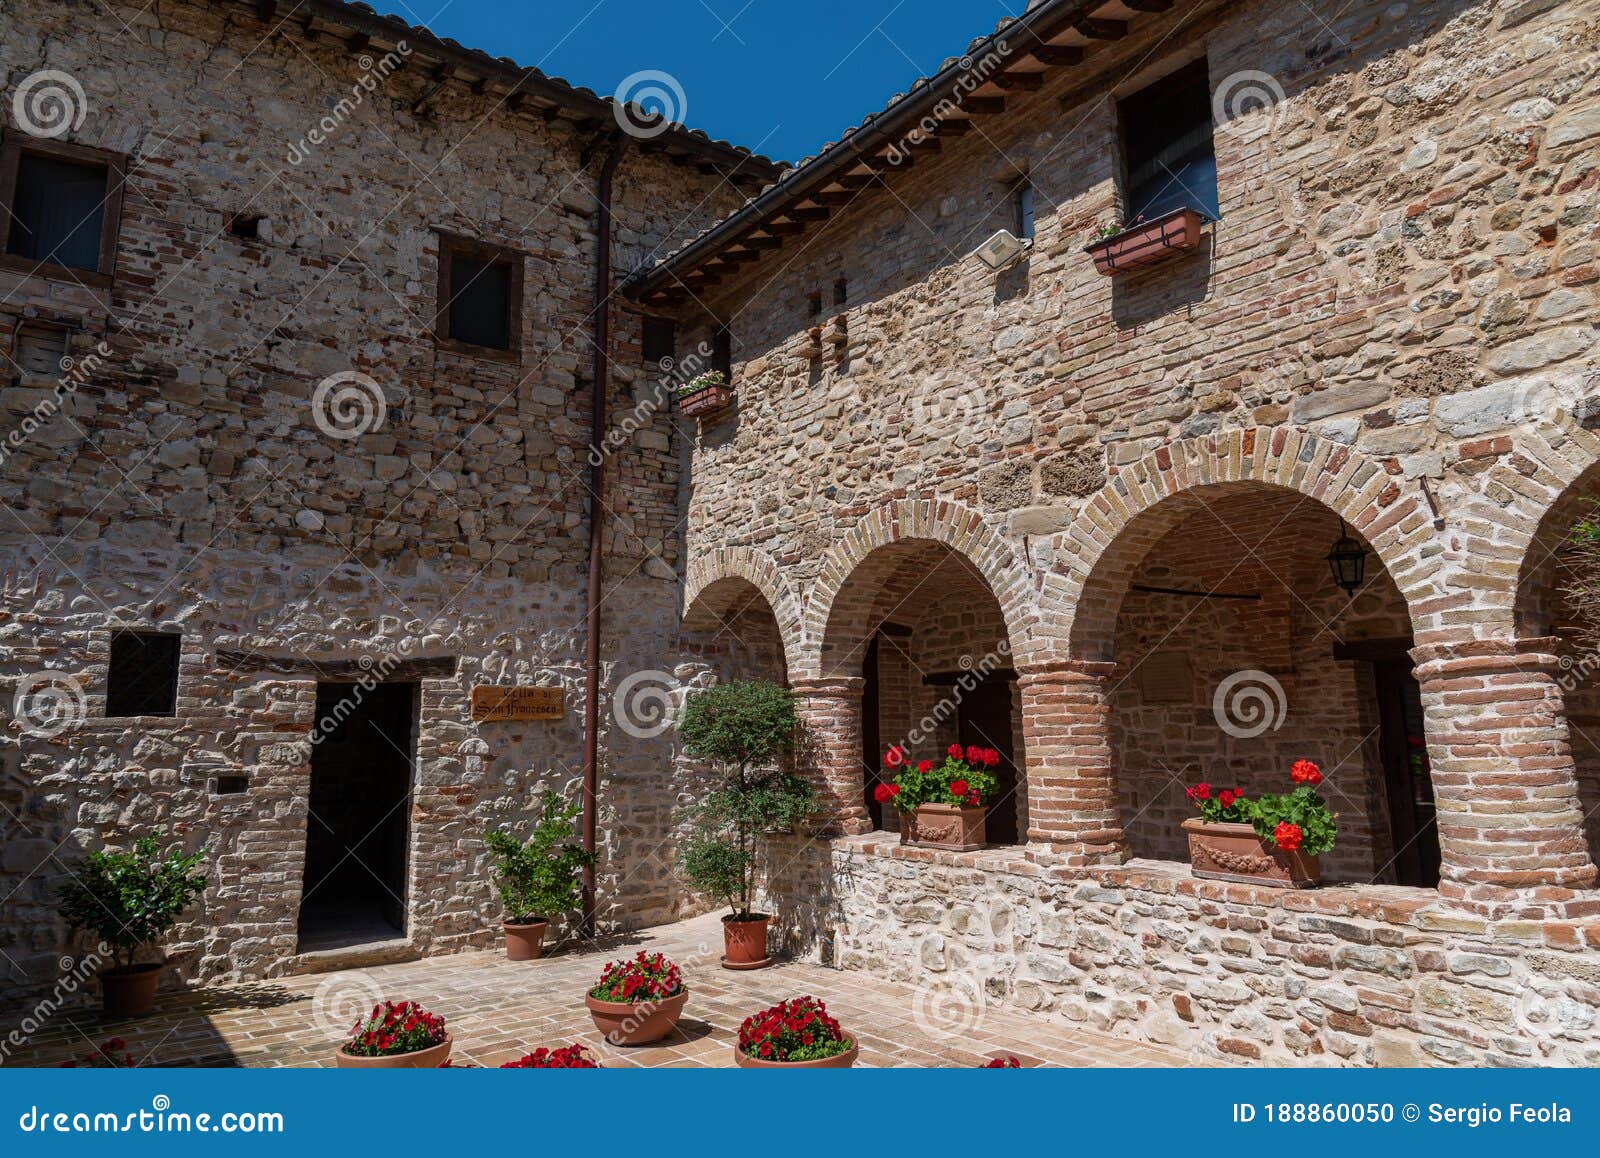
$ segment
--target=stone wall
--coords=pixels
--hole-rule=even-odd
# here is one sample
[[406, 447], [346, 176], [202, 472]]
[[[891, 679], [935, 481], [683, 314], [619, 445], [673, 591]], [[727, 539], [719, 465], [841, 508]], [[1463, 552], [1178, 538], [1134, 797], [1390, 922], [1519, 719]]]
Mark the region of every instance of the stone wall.
[[1189, 1049], [1224, 1062], [1339, 1066], [1600, 1065], [1600, 923], [1485, 920], [1442, 908], [1436, 892], [1390, 886], [1293, 892], [1196, 880], [1183, 867], [1144, 862], [1086, 873], [1057, 866], [1047, 857], [908, 850], [865, 836], [813, 843], [792, 861], [776, 893], [789, 949], [853, 970], [917, 986], [909, 1011], [923, 1029], [960, 1039], [994, 1006], [1027, 1009], [1061, 1023]]
[[[218, 649], [304, 661], [457, 657], [457, 675], [423, 683], [411, 827], [408, 940], [416, 953], [492, 944], [499, 915], [480, 838], [487, 825], [521, 822], [545, 786], [573, 793], [581, 775], [592, 271], [595, 252], [594, 135], [434, 77], [397, 47], [354, 51], [343, 34], [307, 35], [296, 21], [263, 25], [249, 4], [114, 4], [114, 11], [22, 1], [11, 6], [0, 56], [6, 99], [38, 69], [64, 71], [83, 87], [86, 112], [70, 141], [129, 154], [115, 277], [109, 288], [0, 270], [0, 355], [13, 356], [21, 320], [67, 325], [79, 371], [65, 411], [23, 440], [0, 473], [0, 670], [9, 714], [14, 683], [49, 668], [82, 720], [48, 740], [10, 723], [3, 735], [7, 823], [0, 863], [0, 937], [15, 984], [48, 979], [70, 942], [53, 909], [51, 887], [81, 852], [156, 831], [211, 850], [213, 887], [168, 947], [189, 977], [262, 976], [293, 967], [316, 685], [310, 678], [223, 669]], [[619, 309], [607, 517], [605, 679], [609, 690], [633, 672], [671, 667], [679, 613], [678, 456], [671, 416], [648, 405], [659, 369], [642, 365], [638, 314]], [[678, 805], [692, 779], [661, 735], [624, 732], [607, 702], [603, 709], [601, 916], [610, 927], [667, 920], [690, 903], [670, 866]], [[514, 361], [457, 353], [432, 339], [440, 230], [510, 246], [523, 255], [522, 356]], [[617, 178], [616, 264], [624, 270], [729, 211], [742, 194], [719, 176], [633, 153]], [[104, 719], [107, 649], [114, 626], [181, 630], [185, 641], [176, 718]], [[316, 423], [314, 391], [328, 375], [365, 374], [382, 393], [385, 415], [354, 439], [331, 437]], [[478, 683], [561, 686], [566, 714], [557, 722], [472, 724], [467, 695]], [[59, 371], [0, 370], [0, 404], [7, 434], [59, 383]], [[247, 793], [214, 797], [207, 786], [218, 770], [248, 776]], [[225, 226], [239, 212], [261, 216], [259, 239], [236, 238]], [[302, 148], [307, 132], [334, 118], [323, 143]]]

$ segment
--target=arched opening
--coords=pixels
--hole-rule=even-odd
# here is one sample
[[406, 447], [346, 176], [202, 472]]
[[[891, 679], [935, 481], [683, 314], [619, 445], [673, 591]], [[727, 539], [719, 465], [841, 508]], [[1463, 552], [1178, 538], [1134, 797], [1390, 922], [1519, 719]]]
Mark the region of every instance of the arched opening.
[[891, 744], [904, 747], [913, 759], [939, 759], [951, 743], [997, 749], [1001, 755], [995, 799], [988, 802], [988, 839], [990, 844], [1016, 844], [1026, 841], [1027, 809], [1021, 714], [1010, 634], [1000, 602], [980, 571], [965, 555], [935, 540], [909, 539], [882, 546], [870, 553], [849, 575], [832, 601], [822, 642], [821, 671], [826, 678], [862, 679], [860, 792], [874, 829], [896, 831], [899, 822], [893, 808], [881, 805], [872, 794], [883, 773], [881, 755]]
[[1560, 686], [1588, 848], [1592, 856], [1600, 860], [1600, 545], [1595, 534], [1579, 531], [1582, 527], [1600, 525], [1600, 464], [1595, 464], [1574, 480], [1544, 514], [1520, 566], [1516, 606], [1517, 635], [1522, 638], [1554, 637], [1560, 669], [1555, 678]]
[[[1319, 790], [1338, 814], [1338, 844], [1322, 861], [1326, 878], [1435, 886], [1439, 877], [1439, 840], [1423, 730], [1422, 699], [1409, 656], [1413, 636], [1407, 603], [1375, 551], [1328, 506], [1298, 491], [1253, 481], [1196, 487], [1159, 502], [1132, 520], [1099, 560], [1084, 592], [1073, 641], [1078, 654], [1116, 661], [1108, 694], [1123, 830], [1132, 856], [1177, 861], [1189, 859], [1182, 821], [1194, 813], [1184, 788], [1201, 781], [1258, 795], [1289, 790], [1289, 766], [1302, 757], [1319, 763], [1326, 778]], [[1353, 596], [1339, 586], [1329, 557], [1332, 546], [1346, 534], [1364, 551], [1362, 579]]]
[[704, 665], [718, 682], [761, 678], [782, 685], [788, 685], [788, 666], [783, 635], [772, 607], [757, 585], [742, 577], [728, 577], [712, 582], [699, 592], [686, 613], [681, 627], [684, 654]]

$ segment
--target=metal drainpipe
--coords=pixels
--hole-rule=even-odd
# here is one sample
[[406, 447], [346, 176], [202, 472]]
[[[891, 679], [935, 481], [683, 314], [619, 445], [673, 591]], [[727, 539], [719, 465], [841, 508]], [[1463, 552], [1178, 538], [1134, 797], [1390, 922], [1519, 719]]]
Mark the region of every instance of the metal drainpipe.
[[[606, 426], [609, 363], [613, 179], [628, 139], [618, 133], [610, 139], [597, 184], [597, 211], [593, 325], [593, 385], [589, 450], [589, 479], [590, 503], [585, 672], [584, 747], [582, 778], [582, 848], [591, 854], [597, 850], [597, 801], [601, 675], [601, 607], [603, 588], [603, 497], [605, 477], [604, 433]], [[584, 869], [582, 882], [583, 930], [586, 937], [596, 934], [596, 872], [592, 864]]]

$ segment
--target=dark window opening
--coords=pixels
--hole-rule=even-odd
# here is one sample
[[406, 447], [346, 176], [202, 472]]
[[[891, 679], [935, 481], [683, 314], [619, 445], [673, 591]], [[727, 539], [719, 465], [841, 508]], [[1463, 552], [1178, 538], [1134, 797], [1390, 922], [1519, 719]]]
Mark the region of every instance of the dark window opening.
[[118, 631], [112, 635], [106, 701], [106, 717], [175, 716], [181, 635]]
[[845, 305], [848, 300], [848, 283], [846, 278], [840, 278], [835, 282], [834, 289], [834, 305]]
[[263, 220], [261, 215], [239, 214], [234, 214], [229, 216], [227, 224], [227, 230], [230, 235], [241, 240], [260, 240], [260, 227]]
[[1012, 197], [1016, 235], [1019, 239], [1028, 240], [1034, 239], [1036, 230], [1034, 188], [1026, 178], [1022, 178], [1013, 188]]
[[642, 346], [643, 357], [646, 362], [660, 363], [676, 358], [676, 325], [672, 319], [650, 316], [645, 316], [643, 320]]
[[108, 166], [22, 152], [18, 158], [6, 251], [11, 256], [73, 269], [99, 272], [108, 185]]
[[1172, 73], [1119, 103], [1127, 179], [1126, 220], [1131, 223], [1141, 216], [1147, 220], [1181, 208], [1194, 209], [1212, 221], [1220, 217], [1208, 66], [1203, 58]]
[[520, 327], [522, 296], [522, 260], [519, 254], [495, 246], [443, 234], [440, 238], [437, 333], [439, 341], [463, 347], [463, 351], [512, 361], [520, 346]]
[[249, 780], [246, 775], [219, 775], [213, 779], [211, 794], [216, 796], [245, 794], [248, 790]]
[[713, 346], [711, 364], [712, 369], [721, 372], [728, 381], [732, 381], [732, 339], [730, 330], [725, 326], [719, 326], [713, 336]]
[[815, 292], [808, 295], [807, 305], [808, 316], [815, 318], [820, 316], [822, 312], [823, 306], [822, 296], [820, 292]]

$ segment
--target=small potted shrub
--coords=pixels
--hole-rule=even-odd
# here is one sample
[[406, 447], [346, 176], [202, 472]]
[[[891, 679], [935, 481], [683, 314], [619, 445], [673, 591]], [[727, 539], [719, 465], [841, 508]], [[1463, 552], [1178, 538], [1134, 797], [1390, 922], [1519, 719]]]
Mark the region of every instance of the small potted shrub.
[[155, 949], [185, 911], [205, 890], [207, 880], [201, 866], [207, 850], [183, 853], [175, 845], [161, 854], [156, 836], [138, 839], [128, 851], [94, 851], [69, 867], [69, 875], [58, 891], [62, 917], [75, 929], [89, 931], [114, 954], [115, 966], [100, 971], [104, 1014], [111, 1019], [141, 1016], [151, 1009], [165, 960], [139, 963], [135, 959], [142, 948]]
[[619, 1046], [649, 1044], [665, 1037], [675, 1028], [689, 995], [677, 965], [660, 953], [650, 954], [641, 951], [631, 960], [618, 960], [606, 965], [597, 984], [586, 994], [586, 1003], [596, 1026], [610, 1044]]
[[1109, 276], [1147, 265], [1198, 246], [1202, 216], [1194, 209], [1180, 208], [1147, 220], [1142, 214], [1130, 223], [1115, 221], [1099, 226], [1092, 232], [1085, 252], [1091, 256], [1099, 273]]
[[735, 1052], [737, 1064], [745, 1068], [847, 1068], [853, 1066], [859, 1054], [858, 1042], [844, 1033], [838, 1021], [831, 1017], [822, 1001], [805, 996], [797, 999], [781, 1002], [746, 1019], [741, 1026]]
[[590, 1050], [580, 1042], [554, 1049], [541, 1047], [513, 1062], [504, 1063], [500, 1068], [603, 1068]]
[[545, 936], [551, 918], [581, 907], [581, 873], [598, 858], [573, 842], [573, 822], [580, 810], [553, 790], [545, 793], [539, 816], [525, 844], [508, 828], [490, 831], [484, 839], [493, 859], [496, 885], [506, 914], [503, 922], [508, 960], [518, 961], [541, 958]]
[[766, 944], [771, 915], [755, 911], [757, 851], [772, 833], [793, 829], [817, 808], [816, 796], [806, 781], [782, 767], [782, 757], [791, 749], [798, 724], [791, 691], [765, 681], [743, 681], [716, 686], [688, 697], [677, 728], [687, 755], [713, 761], [723, 769], [724, 779], [689, 816], [695, 827], [682, 856], [683, 871], [698, 890], [730, 905], [730, 915], [723, 918], [725, 949], [722, 965], [735, 969], [759, 968], [771, 963]]
[[370, 1015], [355, 1024], [348, 1039], [336, 1053], [336, 1062], [340, 1068], [438, 1068], [448, 1060], [453, 1043], [443, 1018], [428, 1012], [419, 1004], [408, 1002], [385, 1002], [375, 1005]]
[[1240, 788], [1217, 790], [1204, 781], [1185, 790], [1202, 815], [1182, 822], [1189, 837], [1192, 873], [1198, 877], [1293, 888], [1312, 888], [1320, 883], [1320, 855], [1334, 848], [1337, 819], [1314, 788], [1323, 779], [1319, 767], [1309, 760], [1297, 760], [1290, 770], [1295, 787], [1288, 794], [1263, 796], [1251, 801]]
[[733, 403], [733, 392], [727, 381], [726, 375], [721, 370], [712, 370], [698, 375], [679, 388], [677, 396], [678, 407], [683, 416], [700, 418], [719, 413]]
[[986, 846], [985, 821], [988, 804], [993, 798], [998, 783], [991, 770], [1002, 761], [997, 749], [951, 744], [942, 766], [925, 759], [912, 766], [904, 750], [895, 745], [887, 751], [883, 762], [894, 778], [875, 787], [874, 796], [881, 803], [892, 804], [901, 815], [901, 843], [969, 852]]

